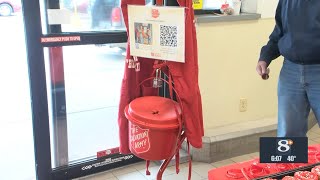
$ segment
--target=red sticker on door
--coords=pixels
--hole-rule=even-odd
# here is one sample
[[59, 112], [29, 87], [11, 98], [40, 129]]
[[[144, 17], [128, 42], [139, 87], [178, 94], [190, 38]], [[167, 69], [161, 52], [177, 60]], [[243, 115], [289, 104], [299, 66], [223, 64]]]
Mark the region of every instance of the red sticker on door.
[[131, 146], [135, 151], [137, 153], [144, 153], [148, 151], [149, 151], [150, 147], [149, 134], [149, 129], [143, 129], [138, 126], [131, 124], [130, 140]]

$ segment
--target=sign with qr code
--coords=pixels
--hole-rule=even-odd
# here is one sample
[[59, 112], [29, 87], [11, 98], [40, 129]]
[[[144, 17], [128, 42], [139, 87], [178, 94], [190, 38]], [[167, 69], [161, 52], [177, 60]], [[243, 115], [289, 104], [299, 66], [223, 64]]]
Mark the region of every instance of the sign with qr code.
[[129, 36], [130, 46], [130, 50], [131, 56], [143, 57], [155, 59], [179, 62], [185, 62], [185, 8], [181, 7], [166, 7], [148, 6], [132, 5], [128, 5]]
[[261, 137], [260, 140], [260, 162], [263, 163], [307, 163], [308, 161], [308, 141], [307, 137], [282, 137], [284, 138], [276, 137]]

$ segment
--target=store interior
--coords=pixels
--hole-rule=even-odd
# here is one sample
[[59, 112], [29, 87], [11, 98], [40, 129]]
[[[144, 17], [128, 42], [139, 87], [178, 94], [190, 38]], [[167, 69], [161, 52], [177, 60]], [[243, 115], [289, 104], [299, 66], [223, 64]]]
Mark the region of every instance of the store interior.
[[[92, 17], [100, 10], [93, 12], [83, 8], [82, 2], [92, 8], [98, 8], [90, 1], [60, 1], [60, 11], [54, 11], [54, 2], [50, 5], [38, 1], [40, 17], [34, 20], [37, 29], [28, 28], [28, 22], [32, 22], [33, 13], [29, 5], [23, 0], [24, 9], [7, 16], [0, 16], [0, 39], [4, 39], [0, 45], [1, 50], [0, 59], [7, 59], [1, 62], [0, 80], [5, 86], [0, 91], [0, 105], [4, 111], [0, 133], [4, 148], [0, 148], [0, 156], [3, 161], [0, 166], [4, 173], [0, 173], [0, 179], [27, 180], [49, 180], [42, 177], [49, 177], [54, 180], [64, 179], [85, 180], [136, 180], [157, 179], [157, 174], [162, 161], [151, 161], [149, 167], [150, 175], [146, 175], [146, 163], [143, 159], [135, 158], [105, 165], [101, 168], [91, 168], [93, 164], [105, 162], [109, 158], [125, 157], [119, 151], [118, 109], [121, 95], [120, 91], [127, 61], [126, 33], [125, 24], [117, 25], [113, 18], [118, 12], [119, 3], [103, 10], [112, 13], [111, 22]], [[162, 180], [186, 180], [191, 175], [191, 180], [214, 180], [251, 179], [271, 175], [271, 172], [250, 177], [233, 178], [225, 176], [228, 170], [240, 167], [245, 162], [255, 163], [260, 155], [260, 137], [275, 137], [277, 130], [277, 91], [279, 74], [284, 60], [280, 57], [273, 61], [270, 67], [270, 78], [264, 81], [256, 72], [256, 66], [262, 46], [266, 44], [275, 24], [274, 14], [279, 0], [244, 0], [239, 15], [218, 15], [210, 13], [196, 14], [194, 20], [197, 44], [198, 70], [198, 81], [201, 96], [204, 134], [202, 138], [202, 148], [191, 147], [188, 154], [187, 140], [183, 142], [180, 151], [180, 171], [177, 175], [174, 159], [165, 170], [162, 176]], [[316, 147], [313, 151], [320, 152], [320, 135], [320, 130], [315, 116], [311, 110], [308, 120], [308, 145]], [[32, 30], [39, 30], [39, 38], [47, 38], [63, 36], [84, 38], [86, 42], [60, 42], [40, 43], [31, 41]], [[55, 68], [60, 66], [63, 70], [63, 83], [54, 84], [60, 77]], [[212, 10], [209, 1], [205, 0], [202, 8]], [[307, 167], [311, 169], [312, 163], [304, 166], [294, 167], [288, 170]], [[220, 0], [215, 0], [213, 7], [220, 6]], [[63, 65], [53, 64], [60, 59]], [[94, 34], [95, 38], [90, 39], [89, 33]], [[109, 151], [115, 151], [110, 154], [100, 154]], [[42, 19], [48, 15], [47, 23]], [[31, 48], [32, 43], [40, 46]], [[69, 21], [61, 17], [67, 16]], [[14, 33], [11, 29], [18, 29]], [[93, 25], [95, 19], [98, 23]], [[190, 160], [192, 164], [190, 173]], [[283, 172], [279, 170], [275, 174]]]

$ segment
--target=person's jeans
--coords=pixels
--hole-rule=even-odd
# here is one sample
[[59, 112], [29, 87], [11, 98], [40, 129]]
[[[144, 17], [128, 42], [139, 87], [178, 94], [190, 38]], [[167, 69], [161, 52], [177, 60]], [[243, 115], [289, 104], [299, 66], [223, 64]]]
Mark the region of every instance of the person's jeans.
[[307, 119], [311, 108], [315, 114], [319, 125], [320, 115], [320, 64], [312, 65], [306, 65], [296, 64], [288, 60], [284, 60], [283, 66], [281, 70], [278, 85], [278, 126], [277, 137], [305, 137], [307, 132], [308, 127], [308, 123]]

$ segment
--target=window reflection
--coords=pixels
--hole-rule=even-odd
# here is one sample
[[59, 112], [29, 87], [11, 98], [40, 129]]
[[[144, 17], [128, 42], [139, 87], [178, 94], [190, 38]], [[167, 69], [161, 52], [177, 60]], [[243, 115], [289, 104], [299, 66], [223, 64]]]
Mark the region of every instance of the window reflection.
[[66, 9], [70, 11], [72, 15], [71, 19], [71, 24], [66, 24], [62, 25], [62, 31], [65, 32], [88, 31], [122, 31], [126, 30], [125, 25], [123, 19], [121, 8], [121, 0], [61, 0], [60, 5], [61, 9]]

